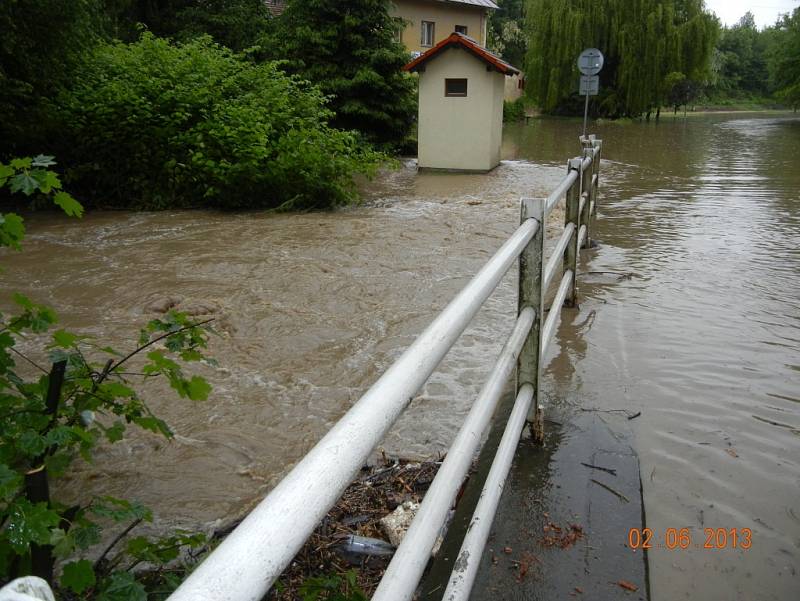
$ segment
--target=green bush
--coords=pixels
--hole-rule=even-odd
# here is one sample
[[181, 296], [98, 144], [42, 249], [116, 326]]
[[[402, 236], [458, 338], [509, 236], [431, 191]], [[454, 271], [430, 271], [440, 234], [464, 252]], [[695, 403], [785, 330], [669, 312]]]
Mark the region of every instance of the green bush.
[[103, 44], [89, 57], [71, 89], [61, 99], [63, 128], [70, 147], [63, 150], [71, 167], [69, 172], [72, 188], [96, 204], [153, 209], [186, 206], [205, 206], [225, 208], [258, 208], [309, 209], [341, 205], [355, 200], [354, 173], [372, 173], [382, 156], [359, 146], [356, 134], [332, 129], [326, 122], [332, 115], [322, 94], [314, 87], [282, 73], [274, 63], [255, 64], [204, 37], [177, 46], [146, 32], [135, 44]]
[[513, 101], [504, 101], [503, 110], [503, 122], [517, 122], [522, 120], [525, 115], [525, 107], [523, 98], [521, 97]]

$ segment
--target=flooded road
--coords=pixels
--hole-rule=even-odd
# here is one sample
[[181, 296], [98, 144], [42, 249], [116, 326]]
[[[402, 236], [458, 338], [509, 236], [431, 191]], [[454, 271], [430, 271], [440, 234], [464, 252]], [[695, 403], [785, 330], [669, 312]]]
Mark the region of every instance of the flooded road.
[[[597, 231], [600, 248], [584, 253], [581, 311], [563, 314], [559, 347], [545, 377], [554, 413], [591, 408], [602, 410], [609, 421], [626, 419], [617, 410], [643, 414], [631, 423], [640, 459], [647, 526], [653, 529], [653, 543], [666, 547], [666, 529], [691, 528], [691, 546], [687, 549], [654, 548], [648, 553], [653, 599], [796, 599], [800, 593], [800, 274], [800, 168], [800, 119], [720, 115], [648, 125], [610, 125], [599, 130], [604, 140], [604, 185]], [[539, 149], [528, 156], [539, 164], [557, 160], [563, 149], [549, 123], [512, 133], [519, 155], [534, 147], [537, 134], [550, 140], [557, 153]], [[727, 529], [727, 541], [714, 539], [709, 550], [705, 528]], [[742, 549], [744, 527], [752, 530], [752, 547]], [[738, 548], [734, 548], [730, 529], [738, 529]]]
[[[178, 436], [170, 444], [143, 433], [104, 451], [94, 467], [66, 482], [67, 496], [75, 496], [88, 485], [96, 492], [139, 498], [167, 523], [191, 526], [239, 512], [262, 497], [362, 394], [516, 228], [520, 195], [545, 196], [563, 176], [566, 158], [576, 154], [578, 122], [543, 120], [505, 129], [504, 163], [489, 175], [420, 175], [408, 166], [367, 185], [365, 206], [336, 212], [302, 215], [224, 214], [210, 212], [94, 213], [77, 222], [50, 215], [30, 215], [24, 253], [2, 256], [2, 307], [13, 289], [58, 308], [62, 326], [90, 334], [123, 350], [134, 345], [138, 326], [155, 316], [145, 307], [168, 294], [184, 298], [182, 306], [207, 305], [218, 319], [211, 350], [220, 368], [201, 368], [215, 388], [207, 403], [190, 404], [157, 387], [148, 390], [152, 408], [172, 425]], [[631, 425], [641, 461], [647, 523], [661, 542], [666, 529], [689, 527], [698, 548], [650, 551], [651, 590], [655, 599], [790, 599], [800, 591], [800, 226], [800, 120], [791, 116], [720, 115], [650, 124], [606, 124], [595, 129], [605, 145], [597, 236], [601, 246], [581, 254], [580, 311], [565, 311], [543, 380], [553, 416], [594, 408], [613, 421], [619, 409], [643, 412]], [[516, 275], [511, 272], [381, 446], [390, 454], [430, 456], [447, 449], [511, 327], [516, 300]], [[704, 549], [703, 528], [752, 529], [751, 548]]]

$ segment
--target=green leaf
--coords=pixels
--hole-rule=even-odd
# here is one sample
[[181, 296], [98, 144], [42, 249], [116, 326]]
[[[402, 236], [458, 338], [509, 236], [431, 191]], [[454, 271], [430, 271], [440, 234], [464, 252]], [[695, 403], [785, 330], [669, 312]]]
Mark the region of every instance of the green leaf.
[[131, 398], [135, 397], [135, 393], [133, 389], [119, 382], [115, 382], [104, 382], [99, 389], [99, 390], [113, 398]]
[[10, 164], [13, 168], [17, 170], [26, 169], [30, 168], [32, 165], [32, 159], [27, 157], [25, 158], [18, 158], [12, 159]]
[[7, 501], [14, 497], [22, 484], [22, 476], [17, 472], [9, 468], [6, 464], [0, 463], [0, 500]]
[[152, 514], [149, 509], [137, 502], [133, 502], [122, 499], [107, 496], [98, 498], [96, 502], [92, 504], [91, 511], [95, 514], [101, 517], [106, 517], [118, 522], [139, 519], [143, 519], [148, 522], [152, 520]]
[[79, 218], [83, 216], [84, 209], [82, 205], [66, 192], [58, 191], [53, 198], [55, 204], [62, 208], [68, 216], [75, 216]]
[[10, 190], [14, 193], [21, 192], [27, 196], [29, 196], [39, 188], [39, 182], [27, 173], [20, 173], [11, 178]]
[[190, 400], [199, 401], [207, 400], [209, 394], [212, 388], [210, 384], [208, 384], [206, 380], [199, 376], [194, 376], [188, 381], [187, 390], [187, 394]]
[[100, 542], [101, 538], [100, 529], [98, 525], [86, 519], [82, 519], [77, 525], [74, 525], [70, 531], [70, 535], [74, 537], [76, 547], [84, 550]]
[[127, 572], [115, 572], [104, 582], [103, 587], [96, 601], [147, 601], [147, 594], [143, 585], [135, 580], [134, 576]]
[[80, 594], [87, 589], [95, 585], [96, 579], [92, 563], [85, 559], [84, 559], [64, 565], [60, 583], [74, 592]]
[[16, 171], [11, 167], [0, 162], [0, 187], [2, 187], [10, 176], [12, 176]]
[[14, 213], [1, 214], [2, 221], [0, 224], [0, 246], [9, 246], [16, 249], [20, 249], [20, 243], [24, 237], [25, 231], [23, 220], [20, 216]]
[[33, 458], [37, 457], [43, 453], [47, 447], [47, 445], [44, 437], [32, 430], [27, 430], [18, 437], [16, 444], [17, 448], [29, 457]]
[[153, 432], [157, 434], [161, 434], [168, 438], [173, 437], [173, 432], [166, 423], [162, 420], [153, 416], [145, 416], [143, 417], [133, 417], [132, 421], [144, 429]]
[[60, 447], [65, 445], [74, 440], [74, 434], [72, 428], [65, 425], [60, 425], [47, 432], [44, 438], [46, 446], [54, 445]]
[[59, 476], [64, 474], [67, 468], [72, 463], [72, 455], [65, 453], [57, 453], [54, 455], [49, 456], [44, 460], [50, 476]]
[[75, 342], [81, 339], [81, 337], [75, 334], [70, 333], [63, 330], [58, 330], [53, 333], [53, 337], [54, 345], [62, 348], [66, 349], [70, 348], [74, 346]]
[[5, 529], [6, 536], [14, 549], [18, 554], [26, 553], [31, 542], [41, 545], [47, 545], [51, 538], [51, 529], [57, 527], [60, 521], [60, 516], [54, 511], [48, 508], [47, 503], [41, 502], [34, 505], [26, 499], [19, 499], [11, 507], [7, 514], [8, 520]]
[[57, 164], [54, 160], [54, 156], [39, 154], [33, 158], [31, 162], [31, 166], [36, 167], [47, 167]]
[[69, 532], [69, 534], [60, 528], [57, 528], [51, 531], [51, 538], [49, 543], [53, 548], [53, 554], [58, 558], [63, 559], [69, 556], [74, 551], [75, 545], [74, 539]]
[[40, 182], [40, 189], [42, 193], [48, 194], [54, 189], [61, 189], [62, 185], [60, 180], [57, 174], [51, 171], [45, 171], [42, 179], [37, 178]]
[[179, 365], [174, 361], [164, 356], [162, 352], [158, 351], [151, 351], [146, 356], [153, 364], [145, 367], [145, 371], [150, 368], [150, 373], [161, 371], [175, 371], [179, 370]]
[[113, 425], [105, 430], [105, 433], [108, 440], [113, 443], [119, 441], [123, 439], [124, 433], [126, 428], [124, 422], [116, 421]]
[[182, 360], [187, 362], [198, 361], [203, 359], [203, 355], [198, 351], [194, 349], [188, 349], [180, 352], [180, 356]]
[[38, 306], [36, 312], [31, 317], [30, 327], [33, 332], [38, 333], [46, 331], [49, 327], [51, 325], [57, 321], [56, 313], [50, 308], [43, 306]]
[[12, 294], [12, 300], [18, 305], [24, 309], [29, 310], [33, 310], [34, 306], [33, 302], [27, 297], [17, 292]]

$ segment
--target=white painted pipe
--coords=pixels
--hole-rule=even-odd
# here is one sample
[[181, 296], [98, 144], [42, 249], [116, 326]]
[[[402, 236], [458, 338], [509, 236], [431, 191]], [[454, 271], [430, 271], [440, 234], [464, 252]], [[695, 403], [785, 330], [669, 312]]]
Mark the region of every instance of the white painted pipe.
[[504, 389], [516, 366], [518, 356], [536, 317], [534, 309], [528, 306], [521, 311], [511, 335], [502, 349], [487, 381], [483, 387], [425, 496], [417, 513], [372, 597], [372, 601], [408, 601], [413, 597], [438, 535], [466, 475]]
[[443, 601], [468, 601], [485, 547], [514, 455], [521, 436], [534, 394], [533, 386], [524, 383], [520, 388], [503, 435], [468, 528], [443, 597]]
[[542, 329], [542, 335], [540, 345], [540, 365], [543, 365], [543, 361], [548, 347], [554, 333], [555, 325], [560, 315], [563, 304], [573, 276], [572, 270], [567, 270], [563, 275], [558, 290], [551, 306], [546, 320]]
[[577, 179], [579, 174], [577, 170], [570, 170], [569, 172], [555, 189], [546, 199], [544, 211], [545, 217], [549, 214], [562, 197]]
[[565, 227], [545, 267], [544, 272], [542, 288], [545, 294], [557, 268], [563, 261], [563, 253], [572, 236], [575, 229], [575, 224], [570, 221]]
[[259, 601], [299, 550], [329, 509], [336, 502], [370, 454], [436, 367], [537, 231], [540, 223], [530, 218], [522, 224], [478, 273], [401, 356], [293, 469], [217, 548], [199, 565], [170, 597], [169, 601]]

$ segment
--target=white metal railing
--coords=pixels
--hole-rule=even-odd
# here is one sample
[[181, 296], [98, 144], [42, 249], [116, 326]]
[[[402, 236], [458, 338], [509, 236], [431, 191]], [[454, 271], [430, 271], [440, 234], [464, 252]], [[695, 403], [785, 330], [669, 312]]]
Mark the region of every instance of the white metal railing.
[[[542, 408], [538, 398], [540, 365], [551, 340], [562, 305], [575, 306], [578, 250], [582, 242], [588, 246], [598, 187], [601, 141], [582, 137], [583, 157], [568, 161], [568, 173], [546, 200], [521, 199], [521, 224], [497, 252], [404, 353], [221, 544], [195, 570], [168, 599], [174, 601], [260, 601], [339, 497], [422, 385], [426, 381], [515, 261], [519, 260], [519, 309], [516, 323], [491, 372], [425, 496], [419, 510], [390, 563], [372, 599], [386, 601], [412, 599], [435, 542], [501, 396], [504, 385], [517, 368], [517, 398], [445, 595], [448, 600], [467, 599], [508, 470], [526, 419], [534, 424], [534, 436], [541, 438]], [[546, 216], [565, 194], [566, 200], [565, 228], [546, 267], [543, 263]], [[544, 295], [562, 257], [563, 274], [547, 318], [542, 326]]]

